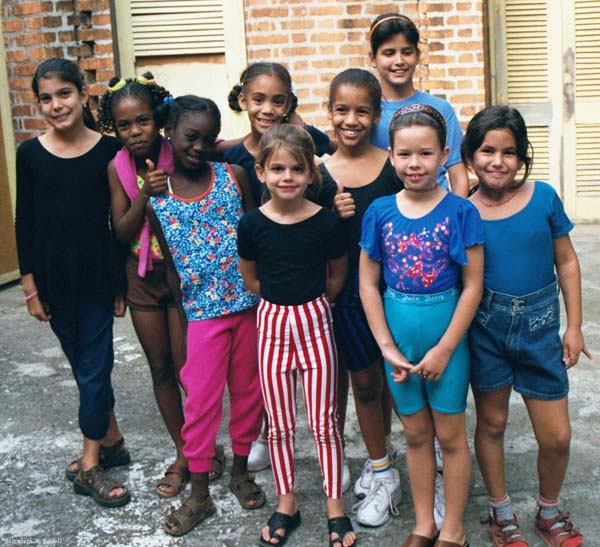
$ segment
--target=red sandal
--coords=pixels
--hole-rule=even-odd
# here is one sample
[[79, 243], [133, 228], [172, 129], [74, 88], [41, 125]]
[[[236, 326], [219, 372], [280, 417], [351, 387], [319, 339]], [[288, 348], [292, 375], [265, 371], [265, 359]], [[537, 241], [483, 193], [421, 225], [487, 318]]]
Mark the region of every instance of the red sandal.
[[[513, 519], [498, 520], [496, 512], [493, 508], [490, 508], [490, 512], [487, 519], [481, 519], [480, 523], [489, 525], [489, 533], [495, 547], [503, 547], [507, 546], [514, 547], [529, 547], [520, 529], [517, 518], [513, 513]], [[509, 529], [506, 527], [512, 527]]]
[[[535, 519], [535, 533], [550, 547], [578, 547], [582, 545], [584, 538], [579, 529], [574, 527], [569, 517], [569, 512], [560, 512], [556, 517], [549, 519], [543, 519], [538, 509]], [[560, 525], [553, 528], [558, 522]]]

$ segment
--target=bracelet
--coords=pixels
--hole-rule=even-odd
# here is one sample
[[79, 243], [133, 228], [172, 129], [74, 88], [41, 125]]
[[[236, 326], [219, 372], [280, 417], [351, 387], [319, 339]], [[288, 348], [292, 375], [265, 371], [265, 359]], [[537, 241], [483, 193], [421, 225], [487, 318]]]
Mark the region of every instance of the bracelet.
[[38, 291], [37, 290], [23, 297], [23, 301], [27, 302], [32, 299], [38, 295]]

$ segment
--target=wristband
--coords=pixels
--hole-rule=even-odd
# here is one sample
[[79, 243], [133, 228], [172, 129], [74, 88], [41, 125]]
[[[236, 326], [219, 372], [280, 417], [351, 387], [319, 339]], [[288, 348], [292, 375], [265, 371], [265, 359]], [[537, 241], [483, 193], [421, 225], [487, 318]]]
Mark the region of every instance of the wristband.
[[38, 291], [37, 290], [23, 297], [23, 301], [27, 302], [32, 299], [38, 295]]

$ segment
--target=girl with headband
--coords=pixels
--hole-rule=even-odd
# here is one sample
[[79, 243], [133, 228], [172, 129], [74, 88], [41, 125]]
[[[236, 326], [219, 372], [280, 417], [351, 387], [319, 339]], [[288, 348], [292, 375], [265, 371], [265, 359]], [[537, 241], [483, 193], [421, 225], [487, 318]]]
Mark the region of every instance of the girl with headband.
[[420, 58], [419, 42], [420, 38], [419, 32], [412, 20], [401, 14], [389, 13], [378, 16], [372, 23], [369, 33], [370, 50], [369, 61], [378, 73], [383, 93], [381, 120], [374, 127], [371, 138], [373, 144], [385, 150], [389, 147], [388, 128], [393, 115], [400, 108], [413, 104], [423, 104], [431, 106], [441, 113], [444, 118], [447, 129], [447, 145], [449, 149], [448, 157], [440, 167], [438, 174], [438, 184], [448, 189], [448, 178], [452, 192], [463, 197], [467, 197], [469, 188], [467, 171], [462, 163], [460, 152], [462, 137], [462, 130], [451, 105], [445, 100], [415, 89], [413, 77]]
[[[403, 425], [407, 444], [406, 455], [416, 519], [415, 527], [404, 543], [403, 547], [464, 547], [468, 545], [463, 526], [463, 514], [467, 501], [471, 468], [471, 462], [466, 433], [465, 412], [469, 379], [469, 356], [466, 333], [481, 298], [483, 275], [483, 226], [476, 208], [468, 201], [444, 190], [437, 183], [438, 168], [447, 160], [446, 128], [443, 118], [437, 110], [425, 105], [412, 105], [397, 111], [390, 124], [390, 158], [397, 174], [404, 182], [404, 190], [394, 195], [377, 198], [363, 216], [359, 276], [360, 295], [369, 325], [383, 355], [388, 385]], [[434, 497], [436, 470], [434, 434], [438, 437], [443, 455], [446, 514], [440, 530], [434, 520]], [[379, 286], [382, 273], [387, 287], [382, 299]]]

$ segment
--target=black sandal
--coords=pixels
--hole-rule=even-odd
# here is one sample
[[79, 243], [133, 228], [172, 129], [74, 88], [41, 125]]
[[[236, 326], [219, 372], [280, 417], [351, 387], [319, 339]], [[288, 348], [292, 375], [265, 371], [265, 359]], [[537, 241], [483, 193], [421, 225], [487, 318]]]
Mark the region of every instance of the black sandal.
[[[275, 539], [279, 541], [277, 543], [273, 543], [264, 539], [261, 533], [259, 540], [261, 545], [274, 546], [284, 546], [292, 532], [301, 524], [301, 520], [300, 511], [298, 510], [294, 515], [288, 515], [275, 510], [267, 522], [269, 529], [269, 533], [270, 539]], [[275, 531], [279, 529], [284, 529], [285, 531], [284, 535], [280, 535]]]
[[[354, 531], [351, 521], [348, 516], [345, 515], [341, 517], [336, 517], [328, 519], [329, 543], [329, 547], [343, 546], [343, 539], [346, 534]], [[334, 539], [330, 538], [332, 533], [337, 533], [338, 537]], [[357, 541], [356, 538], [352, 545], [352, 546], [356, 545]]]

